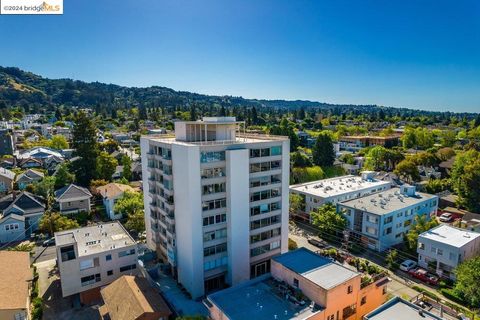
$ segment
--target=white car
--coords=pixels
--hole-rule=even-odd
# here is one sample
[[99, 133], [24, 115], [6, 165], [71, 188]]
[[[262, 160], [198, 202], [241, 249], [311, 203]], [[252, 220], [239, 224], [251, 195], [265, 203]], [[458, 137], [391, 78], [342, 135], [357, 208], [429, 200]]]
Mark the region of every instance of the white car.
[[406, 260], [400, 264], [400, 269], [406, 272], [407, 272], [412, 269], [416, 267], [417, 265], [418, 264], [414, 261], [410, 260]]
[[449, 222], [451, 221], [453, 217], [451, 213], [443, 213], [439, 218], [440, 221], [443, 222]]

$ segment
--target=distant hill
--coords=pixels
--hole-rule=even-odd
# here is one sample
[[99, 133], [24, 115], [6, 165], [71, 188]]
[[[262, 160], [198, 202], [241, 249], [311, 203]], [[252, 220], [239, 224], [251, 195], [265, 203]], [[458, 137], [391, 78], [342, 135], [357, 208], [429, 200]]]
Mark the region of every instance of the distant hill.
[[[377, 112], [381, 109], [390, 113], [400, 112], [410, 114], [442, 114], [438, 112], [433, 112], [398, 108], [384, 107], [373, 105], [339, 105], [303, 100], [288, 101], [284, 100], [269, 100], [247, 99], [241, 97], [227, 96], [213, 96], [175, 90], [165, 87], [155, 86], [142, 88], [136, 87], [128, 87], [97, 82], [90, 83], [69, 79], [50, 79], [13, 67], [0, 67], [0, 107], [24, 106], [51, 107], [63, 105], [67, 106], [90, 107], [94, 108], [100, 104], [108, 109], [143, 105], [147, 107], [178, 107], [183, 108], [189, 104], [214, 105], [227, 107], [262, 107], [282, 109], [292, 109], [305, 108], [339, 110], [343, 112], [362, 112], [366, 113]], [[464, 113], [469, 117], [473, 114]]]

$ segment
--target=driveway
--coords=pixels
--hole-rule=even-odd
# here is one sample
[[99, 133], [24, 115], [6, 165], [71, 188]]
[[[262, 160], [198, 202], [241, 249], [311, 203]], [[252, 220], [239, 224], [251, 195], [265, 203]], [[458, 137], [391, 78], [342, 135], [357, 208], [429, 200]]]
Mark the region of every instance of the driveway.
[[39, 295], [43, 298], [44, 306], [44, 310], [43, 319], [46, 320], [82, 320], [99, 319], [98, 306], [86, 306], [79, 308], [74, 308], [73, 303], [73, 297], [62, 298], [60, 278], [56, 266], [56, 259], [52, 259], [36, 263], [37, 271], [39, 274]]

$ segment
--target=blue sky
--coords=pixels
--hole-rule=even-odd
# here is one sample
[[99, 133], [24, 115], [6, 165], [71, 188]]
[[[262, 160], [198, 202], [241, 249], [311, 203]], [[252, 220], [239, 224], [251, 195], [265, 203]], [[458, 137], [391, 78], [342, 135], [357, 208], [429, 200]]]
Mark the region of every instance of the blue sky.
[[439, 110], [480, 112], [480, 1], [380, 0], [330, 0], [195, 0], [64, 0], [64, 16], [0, 16], [0, 66], [15, 66], [52, 78], [68, 77], [88, 81], [97, 81], [132, 86], [158, 85], [201, 93], [239, 95], [249, 98], [307, 99], [333, 103], [371, 104]]

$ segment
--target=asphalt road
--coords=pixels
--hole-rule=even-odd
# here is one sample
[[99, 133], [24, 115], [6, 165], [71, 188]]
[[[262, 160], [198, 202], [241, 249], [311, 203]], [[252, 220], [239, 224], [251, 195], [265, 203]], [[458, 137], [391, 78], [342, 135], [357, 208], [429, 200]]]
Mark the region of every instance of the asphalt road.
[[44, 247], [40, 246], [36, 246], [34, 249], [34, 253], [31, 257], [31, 259], [32, 263], [36, 263], [54, 259], [56, 259], [56, 253], [55, 246]]

